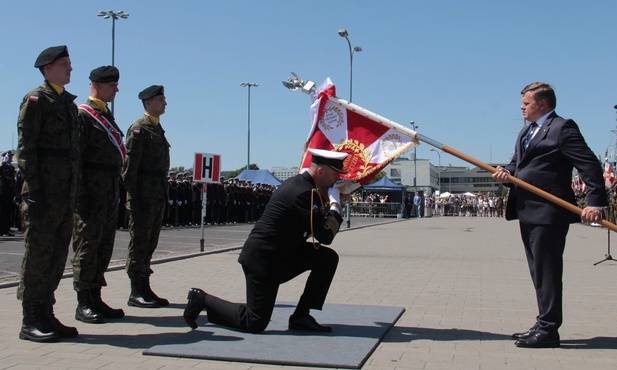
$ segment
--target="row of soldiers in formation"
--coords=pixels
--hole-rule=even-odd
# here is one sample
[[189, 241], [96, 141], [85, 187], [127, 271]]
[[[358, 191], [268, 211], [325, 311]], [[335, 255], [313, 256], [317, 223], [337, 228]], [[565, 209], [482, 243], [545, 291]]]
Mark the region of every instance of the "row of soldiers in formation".
[[20, 211], [25, 246], [17, 295], [22, 304], [23, 317], [19, 338], [39, 342], [52, 342], [78, 336], [78, 328], [63, 324], [54, 314], [55, 293], [65, 270], [70, 244], [73, 248], [73, 287], [77, 294], [76, 320], [84, 323], [95, 324], [124, 317], [124, 310], [107, 306], [102, 297], [102, 288], [106, 286], [105, 274], [113, 251], [119, 213], [120, 184], [126, 189], [126, 207], [129, 212], [128, 226], [130, 234], [125, 270], [130, 280], [130, 291], [126, 305], [142, 308], [156, 308], [169, 305], [169, 301], [153, 292], [150, 282], [152, 255], [157, 247], [167, 196], [170, 146], [160, 120], [167, 105], [163, 85], [152, 85], [140, 92], [137, 97], [146, 113], [130, 125], [125, 135], [118, 125], [108, 105], [117, 96], [120, 73], [115, 66], [101, 66], [90, 71], [90, 94], [79, 107], [75, 102], [77, 97], [66, 90], [73, 70], [67, 47], [62, 45], [44, 49], [33, 64], [45, 78], [43, 84], [28, 92], [21, 101], [17, 124], [18, 140], [15, 156], [22, 177]]
[[202, 199], [203, 184], [192, 181], [192, 177], [188, 172], [180, 173], [170, 172], [168, 180], [168, 199], [165, 210], [164, 225], [169, 226], [184, 226], [199, 225], [201, 221], [200, 217], [203, 212], [201, 204], [205, 205], [204, 223], [213, 225], [217, 224], [238, 223], [253, 223], [258, 221], [275, 188], [269, 184], [255, 183], [234, 178], [227, 180], [223, 178], [220, 183], [207, 183], [205, 198], [205, 204]]

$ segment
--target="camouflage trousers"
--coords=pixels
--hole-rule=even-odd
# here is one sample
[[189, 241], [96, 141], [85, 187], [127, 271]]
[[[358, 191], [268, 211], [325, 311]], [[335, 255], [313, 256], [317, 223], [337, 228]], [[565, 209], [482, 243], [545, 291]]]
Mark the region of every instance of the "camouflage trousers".
[[141, 199], [137, 209], [131, 209], [130, 213], [129, 228], [131, 238], [128, 248], [128, 253], [125, 270], [130, 277], [135, 276], [140, 276], [144, 277], [149, 276], [153, 272], [150, 267], [152, 256], [157, 247], [165, 208], [165, 200], [149, 199]]
[[65, 197], [46, 199], [44, 204], [36, 204], [36, 211], [27, 202], [22, 202], [20, 209], [22, 214], [24, 232], [25, 250], [20, 273], [20, 280], [16, 296], [19, 300], [55, 305], [55, 293], [64, 272], [73, 228], [73, 213], [76, 199]]
[[118, 201], [90, 198], [79, 198], [77, 202], [75, 217], [75, 226], [73, 234], [73, 244], [74, 256], [72, 260], [73, 268], [73, 286], [76, 291], [83, 291], [101, 287], [107, 285], [104, 274], [108, 267], [112, 256], [114, 246], [118, 215]]

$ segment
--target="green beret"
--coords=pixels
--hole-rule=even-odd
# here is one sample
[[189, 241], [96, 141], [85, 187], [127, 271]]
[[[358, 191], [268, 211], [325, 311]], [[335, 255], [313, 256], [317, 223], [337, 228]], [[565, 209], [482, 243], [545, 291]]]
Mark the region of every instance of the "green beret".
[[140, 92], [138, 96], [139, 99], [144, 100], [160, 95], [164, 95], [164, 87], [160, 85], [153, 85], [149, 87]]
[[53, 62], [63, 57], [69, 57], [68, 48], [64, 45], [59, 46], [50, 47], [42, 51], [36, 60], [34, 66], [36, 68], [40, 68]]
[[119, 71], [116, 67], [112, 66], [101, 66], [91, 71], [89, 78], [92, 82], [99, 82], [103, 83], [112, 82], [117, 82], [120, 76]]

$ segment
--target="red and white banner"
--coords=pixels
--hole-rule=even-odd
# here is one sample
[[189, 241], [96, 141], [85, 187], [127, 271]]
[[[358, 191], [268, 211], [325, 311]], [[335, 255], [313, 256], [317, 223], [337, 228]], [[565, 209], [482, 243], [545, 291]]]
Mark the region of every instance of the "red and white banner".
[[615, 181], [615, 178], [613, 170], [611, 165], [608, 160], [608, 158], [605, 158], [604, 163], [604, 168], [603, 175], [606, 189], [610, 189], [612, 188]]
[[193, 172], [193, 180], [196, 182], [220, 182], [221, 156], [217, 154], [205, 153], [195, 153], [195, 160]]
[[332, 96], [336, 96], [335, 87], [328, 77], [316, 90], [312, 97], [314, 101], [311, 108], [312, 127], [306, 145], [301, 164], [301, 172], [305, 171], [310, 167], [311, 159], [306, 150], [310, 148], [329, 150], [348, 153], [348, 157], [344, 160], [344, 168], [348, 173], [341, 178], [359, 184], [353, 188], [356, 188], [367, 183], [385, 167], [396, 158], [413, 147], [416, 143], [411, 136], [400, 132], [379, 122], [350, 110], [328, 99]]
[[577, 170], [573, 169], [572, 185], [571, 185], [573, 190], [576, 196], [577, 195], [578, 196], [585, 193], [586, 191], [586, 185], [582, 179], [580, 177]]

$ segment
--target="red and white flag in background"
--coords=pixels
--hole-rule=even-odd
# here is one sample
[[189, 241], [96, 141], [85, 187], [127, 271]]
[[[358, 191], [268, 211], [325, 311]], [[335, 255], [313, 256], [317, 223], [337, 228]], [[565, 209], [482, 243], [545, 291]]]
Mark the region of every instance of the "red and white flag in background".
[[577, 196], [582, 194], [586, 192], [586, 185], [582, 179], [581, 180], [580, 176], [575, 168], [573, 171], [572, 188], [574, 192]]
[[615, 181], [615, 178], [613, 170], [611, 165], [608, 160], [608, 158], [605, 158], [604, 165], [603, 177], [604, 177], [605, 186], [608, 190], [612, 188]]
[[344, 168], [348, 173], [341, 178], [345, 180], [340, 186], [342, 193], [348, 193], [367, 183], [385, 167], [396, 158], [416, 145], [411, 136], [395, 130], [383, 124], [352, 111], [328, 99], [331, 96], [335, 96], [335, 86], [328, 77], [316, 90], [311, 96], [313, 100], [311, 107], [311, 113], [312, 127], [305, 145], [305, 150], [301, 164], [301, 173], [310, 168], [311, 158], [306, 149], [321, 149], [347, 153], [348, 157], [344, 160]]

